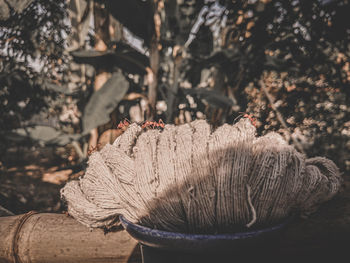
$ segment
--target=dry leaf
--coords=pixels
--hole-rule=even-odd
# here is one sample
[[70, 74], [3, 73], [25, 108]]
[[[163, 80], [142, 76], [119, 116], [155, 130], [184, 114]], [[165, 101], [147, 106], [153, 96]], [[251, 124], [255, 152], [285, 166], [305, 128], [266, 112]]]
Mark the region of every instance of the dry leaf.
[[256, 24], [252, 21], [250, 21], [247, 25], [247, 30], [249, 30]]
[[293, 84], [293, 85], [286, 86], [287, 93], [288, 92], [290, 92], [294, 90], [295, 88], [296, 90], [296, 85]]
[[50, 173], [45, 173], [42, 178], [42, 181], [54, 184], [58, 184], [59, 185], [67, 181], [69, 177], [72, 173], [73, 171], [70, 169], [66, 169], [68, 170], [61, 170], [56, 172]]
[[243, 15], [240, 15], [237, 20], [236, 23], [238, 25], [242, 23], [243, 21]]

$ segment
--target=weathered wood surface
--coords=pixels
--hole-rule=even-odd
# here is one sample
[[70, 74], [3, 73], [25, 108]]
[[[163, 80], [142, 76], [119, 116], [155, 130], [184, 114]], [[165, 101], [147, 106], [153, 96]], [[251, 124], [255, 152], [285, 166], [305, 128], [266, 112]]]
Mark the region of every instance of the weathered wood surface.
[[[45, 213], [41, 214], [33, 214], [20, 226], [23, 215], [6, 217], [0, 217], [0, 262], [19, 262], [26, 263], [33, 262], [37, 263], [41, 262], [44, 263], [55, 262], [59, 263], [82, 262], [86, 263], [93, 262], [139, 262], [140, 257], [139, 248], [136, 241], [134, 240], [122, 230], [116, 232], [105, 234], [103, 230], [99, 229], [95, 229], [91, 230], [77, 222], [72, 218], [62, 214], [54, 214]], [[19, 229], [17, 235], [14, 233]]]
[[[17, 236], [17, 252], [13, 247], [14, 234], [23, 215], [0, 218], [0, 263], [9, 262], [35, 263], [40, 262], [66, 262], [141, 262], [141, 256], [136, 242], [123, 230], [111, 233], [105, 235], [102, 230], [98, 229], [91, 230], [65, 215], [57, 214], [34, 214], [27, 219], [22, 226]], [[327, 261], [336, 262], [349, 262], [350, 228], [350, 183], [346, 181], [343, 191], [332, 200], [322, 206], [318, 212], [306, 219], [298, 219], [288, 226], [277, 243], [268, 244], [268, 249], [251, 248], [235, 258], [234, 262], [255, 262], [259, 261], [280, 262], [323, 262]], [[17, 253], [17, 262], [14, 257], [13, 252]]]

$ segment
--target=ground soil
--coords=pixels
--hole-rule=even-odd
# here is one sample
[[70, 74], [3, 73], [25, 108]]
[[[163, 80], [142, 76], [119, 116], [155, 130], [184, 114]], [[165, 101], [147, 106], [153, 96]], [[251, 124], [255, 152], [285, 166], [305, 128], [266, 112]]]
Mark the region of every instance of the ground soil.
[[3, 160], [0, 172], [0, 205], [15, 214], [19, 214], [34, 210], [40, 212], [61, 212], [65, 210], [64, 205], [60, 198], [60, 190], [66, 181], [82, 175], [83, 169], [83, 165], [77, 165], [75, 161], [75, 157], [70, 148], [37, 147], [11, 147]]

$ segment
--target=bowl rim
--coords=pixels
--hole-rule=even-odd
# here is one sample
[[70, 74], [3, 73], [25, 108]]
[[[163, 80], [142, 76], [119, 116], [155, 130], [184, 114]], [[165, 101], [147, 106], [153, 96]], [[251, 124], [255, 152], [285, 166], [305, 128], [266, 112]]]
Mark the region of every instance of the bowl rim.
[[268, 227], [257, 229], [255, 230], [223, 234], [190, 234], [178, 232], [171, 232], [162, 230], [154, 229], [137, 224], [133, 223], [128, 220], [122, 215], [120, 215], [119, 218], [122, 225], [127, 232], [131, 232], [136, 233], [150, 237], [154, 237], [159, 239], [188, 240], [194, 241], [197, 240], [234, 240], [250, 238], [258, 236], [263, 234], [277, 231], [285, 227], [293, 218], [292, 216], [275, 225]]

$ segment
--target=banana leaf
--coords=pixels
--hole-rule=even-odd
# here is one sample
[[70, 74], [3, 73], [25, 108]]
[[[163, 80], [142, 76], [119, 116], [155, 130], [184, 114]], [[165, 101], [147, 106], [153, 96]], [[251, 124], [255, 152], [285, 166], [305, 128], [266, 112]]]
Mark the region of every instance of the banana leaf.
[[84, 112], [82, 120], [83, 130], [83, 134], [87, 134], [93, 129], [103, 124], [107, 123], [110, 119], [110, 113], [116, 108], [119, 103], [123, 98], [127, 92], [129, 88], [129, 83], [120, 71], [116, 71], [112, 76], [98, 91], [94, 92], [86, 106]]
[[119, 68], [129, 73], [136, 74], [146, 74], [146, 67], [150, 65], [148, 65], [148, 57], [136, 51], [125, 49], [123, 48], [122, 50], [118, 51], [109, 50], [104, 52], [103, 51], [87, 50], [80, 50], [71, 52], [71, 54], [77, 63], [89, 64], [97, 68], [113, 69], [115, 67]]
[[217, 91], [204, 88], [195, 88], [189, 89], [181, 88], [182, 92], [186, 95], [196, 96], [200, 99], [203, 100], [213, 107], [218, 108], [233, 107], [234, 103], [231, 99]]

